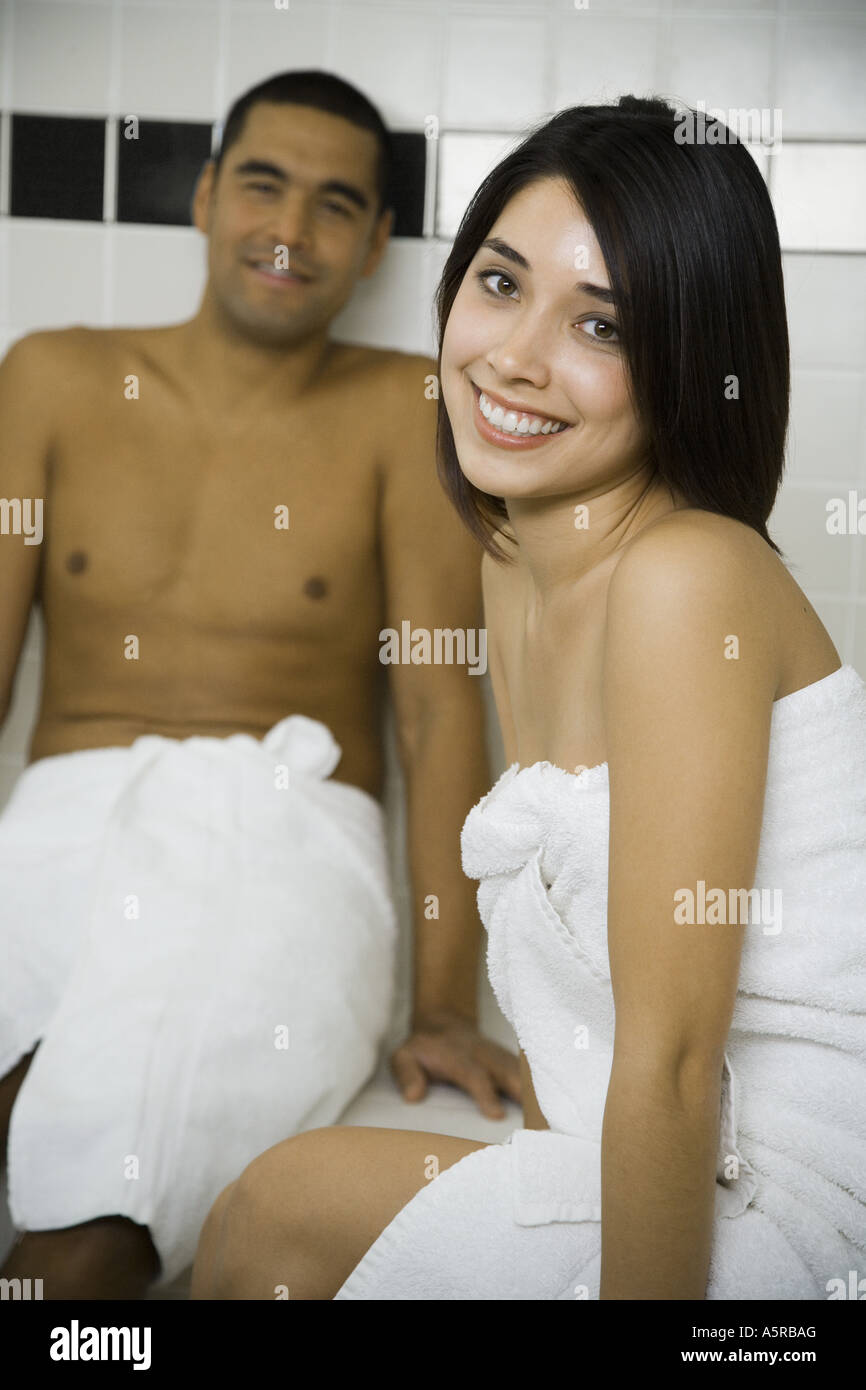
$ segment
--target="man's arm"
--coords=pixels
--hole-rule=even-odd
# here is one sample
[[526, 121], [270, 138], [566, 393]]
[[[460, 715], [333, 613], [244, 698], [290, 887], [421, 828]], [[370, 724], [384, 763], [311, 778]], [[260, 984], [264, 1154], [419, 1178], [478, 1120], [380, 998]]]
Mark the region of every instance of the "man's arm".
[[[466, 530], [441, 488], [435, 466], [436, 401], [425, 397], [425, 377], [435, 374], [435, 362], [415, 356], [401, 365], [388, 392], [393, 430], [385, 460], [380, 522], [385, 585], [385, 626], [402, 636], [402, 623], [428, 635], [433, 655], [436, 629], [457, 635], [452, 654], [460, 656], [459, 640], [466, 640], [466, 663], [392, 664], [388, 667], [400, 756], [406, 782], [408, 835], [414, 926], [413, 1031], [423, 1031], [441, 1015], [461, 1018], [474, 1032], [477, 1016], [477, 981], [481, 927], [475, 899], [475, 884], [462, 873], [459, 834], [468, 811], [490, 787], [480, 674], [470, 675], [469, 658], [481, 669], [487, 667], [480, 580], [481, 548]], [[493, 1043], [483, 1043], [488, 1057], [467, 1056], [450, 1078], [467, 1087], [491, 1112], [498, 1112], [494, 1079], [519, 1100], [517, 1060]], [[450, 639], [443, 639], [442, 654], [447, 656]]]
[[[43, 334], [34, 334], [15, 342], [0, 365], [0, 725], [8, 714], [14, 681], [35, 592], [43, 544], [26, 542], [25, 529], [29, 521], [32, 542], [39, 542], [46, 512], [47, 467], [53, 427], [51, 370], [45, 354]], [[38, 518], [41, 524], [38, 530], [34, 526]]]

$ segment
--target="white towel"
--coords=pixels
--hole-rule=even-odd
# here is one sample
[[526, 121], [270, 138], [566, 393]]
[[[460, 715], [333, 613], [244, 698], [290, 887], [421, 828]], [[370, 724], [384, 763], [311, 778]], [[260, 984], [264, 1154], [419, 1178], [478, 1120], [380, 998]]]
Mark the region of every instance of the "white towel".
[[115, 1212], [149, 1227], [162, 1263], [159, 1283], [171, 1282], [192, 1260], [203, 1220], [219, 1191], [262, 1151], [296, 1132], [334, 1122], [374, 1070], [391, 1015], [397, 926], [389, 888], [382, 807], [367, 792], [329, 779], [342, 754], [325, 725], [297, 714], [281, 721], [261, 741], [244, 734], [176, 740], [144, 735], [130, 747], [89, 750], [43, 759], [26, 768], [0, 821], [0, 1074], [42, 1039], [13, 1109], [8, 1147], [10, 1208], [16, 1227], [32, 1230], [62, 1228]]
[[[848, 665], [773, 705], [765, 803], [755, 886], [782, 892], [782, 930], [771, 934], [755, 921], [748, 925], [722, 1082], [713, 1245], [707, 1290], [708, 1299], [823, 1299], [866, 1260], [866, 687]], [[488, 935], [488, 972], [497, 998], [525, 1051], [549, 1131], [516, 1130], [509, 1141], [471, 1154], [444, 1172], [400, 1211], [337, 1293], [337, 1298], [598, 1298], [600, 1246], [601, 1127], [612, 1060], [614, 1013], [606, 947], [609, 787], [606, 763], [574, 776], [549, 763], [509, 768], [467, 817], [462, 836], [464, 870], [479, 881], [478, 904]]]

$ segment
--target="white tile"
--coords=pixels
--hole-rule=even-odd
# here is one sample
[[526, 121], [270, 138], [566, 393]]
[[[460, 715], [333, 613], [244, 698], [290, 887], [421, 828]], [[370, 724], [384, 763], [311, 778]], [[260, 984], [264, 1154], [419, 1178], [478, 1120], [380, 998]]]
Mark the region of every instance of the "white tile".
[[784, 137], [781, 147], [771, 157], [770, 187], [778, 225], [783, 250], [832, 251], [866, 251], [866, 144], [842, 143], [799, 143]]
[[651, 17], [665, 13], [669, 6], [669, 0], [552, 0], [552, 7], [555, 13], [576, 13], [583, 16], [599, 13], [612, 14], [623, 13], [630, 16]]
[[115, 95], [119, 113], [166, 119], [214, 120], [214, 75], [218, 54], [218, 6], [211, 9], [174, 5], [169, 9], [141, 3], [123, 3], [120, 9], [120, 60]]
[[866, 136], [866, 20], [861, 7], [859, 19], [844, 20], [828, 17], [788, 20], [784, 26], [777, 103], [783, 109], [786, 135], [835, 136]]
[[9, 235], [10, 219], [3, 216], [0, 220], [0, 325], [6, 325], [10, 324], [9, 299], [10, 268], [9, 263]]
[[704, 16], [676, 13], [672, 17], [666, 54], [662, 62], [662, 84], [666, 92], [694, 107], [699, 99], [712, 107], [727, 111], [733, 108], [772, 108], [771, 76], [775, 29], [775, 20], [765, 15]]
[[456, 12], [449, 14], [443, 89], [442, 124], [472, 129], [514, 129], [536, 120], [551, 108], [552, 95], [545, 85], [546, 21], [540, 17], [516, 17], [500, 6], [497, 15], [490, 17]]
[[815, 16], [830, 14], [846, 15], [863, 13], [863, 0], [780, 0], [780, 9], [783, 14], [790, 14], [799, 16], [810, 13]]
[[[0, 759], [0, 811], [5, 806], [24, 766], [24, 759]], [[4, 1210], [0, 1219], [0, 1229], [8, 1224], [8, 1213]], [[5, 1252], [0, 1258], [5, 1257]]]
[[648, 95], [656, 88], [656, 55], [658, 26], [653, 16], [601, 14], [589, 11], [576, 11], [557, 19], [554, 34], [554, 108], [559, 109], [567, 106], [592, 102], [615, 103], [622, 94]]
[[9, 322], [25, 331], [41, 328], [65, 327], [76, 324], [99, 326], [103, 321], [103, 263], [106, 232], [102, 226], [77, 222], [14, 218], [8, 228], [10, 278], [9, 301]]
[[858, 477], [864, 416], [863, 402], [866, 391], [866, 375], [859, 372], [832, 372], [812, 369], [792, 372], [791, 412], [786, 477], [796, 480], [832, 479], [854, 486]]
[[39, 665], [43, 659], [44, 651], [44, 621], [40, 607], [34, 607], [31, 613], [22, 649], [21, 660]]
[[684, 12], [689, 12], [709, 10], [722, 11], [736, 11], [738, 19], [740, 11], [760, 12], [769, 16], [775, 16], [776, 6], [775, 0], [672, 0], [672, 10], [675, 17]]
[[820, 594], [814, 592], [807, 595], [819, 618], [837, 649], [843, 662], [849, 659], [847, 654], [850, 648], [847, 636], [852, 605], [850, 601], [827, 598]]
[[856, 606], [854, 614], [854, 630], [853, 651], [849, 661], [866, 681], [866, 567], [862, 568], [861, 575], [862, 586], [860, 596], [861, 602]]
[[13, 0], [13, 65], [11, 105], [16, 112], [104, 114], [108, 102], [111, 9], [104, 5], [43, 0]]
[[866, 256], [789, 254], [783, 257], [789, 330], [792, 359], [798, 366], [866, 366]]
[[453, 239], [467, 205], [484, 178], [523, 138], [523, 134], [477, 134], [443, 131], [439, 137], [435, 231], [436, 237]]
[[314, 0], [291, 0], [291, 9], [278, 11], [271, 5], [252, 7], [234, 4], [231, 9], [227, 33], [226, 108], [248, 88], [287, 69], [328, 68], [328, 7]]
[[391, 241], [374, 276], [359, 281], [350, 302], [333, 321], [332, 334], [337, 340], [357, 342], [370, 346], [425, 353], [431, 351], [432, 330], [431, 326], [432, 308], [428, 287], [430, 278], [427, 270], [425, 243], [418, 239], [401, 238]]
[[28, 754], [31, 735], [36, 721], [41, 691], [41, 669], [38, 663], [21, 659], [18, 666], [9, 713], [5, 721], [0, 728], [0, 759], [7, 761], [24, 760]]
[[452, 248], [451, 241], [431, 240], [425, 244], [425, 295], [430, 307], [429, 317], [430, 329], [428, 344], [425, 350], [435, 357], [438, 350], [438, 325], [435, 307], [436, 294], [443, 269]]
[[0, 0], [0, 110], [11, 110], [12, 68], [13, 51], [12, 46], [12, 0]]
[[119, 225], [114, 230], [114, 268], [111, 303], [111, 322], [116, 325], [149, 326], [184, 321], [196, 313], [207, 276], [207, 240], [197, 229], [161, 227], [126, 227]]
[[362, 3], [344, 3], [336, 7], [328, 70], [358, 86], [380, 110], [386, 123], [393, 128], [422, 128], [426, 116], [437, 113], [443, 32], [441, 11], [396, 11], [382, 5]]
[[862, 545], [862, 538], [852, 535], [830, 535], [827, 531], [827, 503], [833, 498], [846, 495], [833, 488], [804, 488], [793, 482], [783, 484], [768, 524], [769, 533], [786, 554], [791, 573], [808, 595], [812, 590], [846, 597], [850, 591], [855, 546]]

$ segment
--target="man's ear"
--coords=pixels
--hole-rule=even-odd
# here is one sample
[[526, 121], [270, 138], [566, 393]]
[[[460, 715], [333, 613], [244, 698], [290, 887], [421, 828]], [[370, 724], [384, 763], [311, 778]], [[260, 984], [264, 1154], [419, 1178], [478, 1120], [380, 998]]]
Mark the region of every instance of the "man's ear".
[[206, 234], [208, 230], [208, 212], [216, 177], [216, 165], [214, 159], [208, 159], [203, 166], [196, 183], [191, 204], [192, 222], [200, 231]]
[[371, 241], [371, 246], [361, 274], [362, 279], [368, 277], [374, 273], [382, 258], [384, 251], [393, 229], [395, 218], [393, 209], [388, 208], [380, 214], [375, 225]]

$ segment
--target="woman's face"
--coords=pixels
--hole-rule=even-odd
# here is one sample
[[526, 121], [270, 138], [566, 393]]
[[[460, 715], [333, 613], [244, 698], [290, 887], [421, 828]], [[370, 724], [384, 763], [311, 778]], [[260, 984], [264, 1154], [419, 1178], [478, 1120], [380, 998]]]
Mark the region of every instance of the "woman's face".
[[508, 499], [558, 495], [614, 482], [630, 475], [645, 456], [644, 434], [629, 402], [626, 367], [604, 260], [591, 227], [567, 183], [547, 177], [524, 188], [508, 203], [470, 264], [453, 303], [442, 343], [441, 385], [463, 474], [483, 492]]

